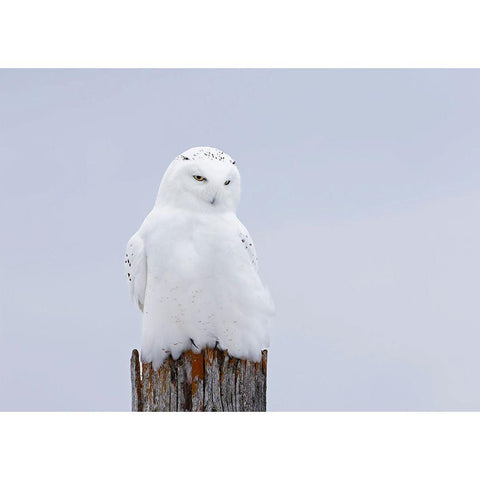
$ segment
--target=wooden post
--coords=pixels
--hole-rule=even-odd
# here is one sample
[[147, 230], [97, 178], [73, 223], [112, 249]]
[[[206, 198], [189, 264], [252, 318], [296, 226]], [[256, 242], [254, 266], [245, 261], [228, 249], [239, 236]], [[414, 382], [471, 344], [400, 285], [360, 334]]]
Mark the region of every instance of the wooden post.
[[133, 349], [130, 365], [132, 388], [132, 411], [222, 411], [243, 412], [266, 411], [267, 350], [263, 350], [261, 362], [257, 362], [230, 357], [227, 352], [214, 348], [207, 348], [198, 354], [188, 351], [175, 361], [170, 356], [158, 370], [154, 370], [151, 363], [140, 363], [138, 351]]

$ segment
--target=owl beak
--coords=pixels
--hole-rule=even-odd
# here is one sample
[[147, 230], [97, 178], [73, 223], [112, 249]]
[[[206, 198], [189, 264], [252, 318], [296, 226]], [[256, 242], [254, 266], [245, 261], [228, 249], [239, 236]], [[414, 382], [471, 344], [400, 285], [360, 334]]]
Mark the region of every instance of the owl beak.
[[216, 200], [216, 195], [215, 195], [210, 202], [213, 206], [214, 205]]

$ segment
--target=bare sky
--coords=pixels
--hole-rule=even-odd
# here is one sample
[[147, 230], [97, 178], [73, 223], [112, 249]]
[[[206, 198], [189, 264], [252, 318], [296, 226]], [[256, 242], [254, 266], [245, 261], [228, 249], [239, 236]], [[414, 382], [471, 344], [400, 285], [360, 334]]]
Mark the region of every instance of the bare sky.
[[194, 145], [217, 146], [235, 157], [243, 179], [243, 195], [239, 215], [255, 240], [262, 276], [272, 291], [278, 311], [269, 358], [268, 406], [270, 410], [480, 410], [480, 382], [478, 378], [480, 325], [479, 284], [480, 260], [480, 70], [0, 70], [0, 249], [0, 359], [2, 363], [0, 410], [126, 410], [130, 408], [129, 359], [131, 349], [140, 346], [140, 314], [130, 302], [123, 274], [124, 246], [153, 205], [161, 175], [174, 156]]

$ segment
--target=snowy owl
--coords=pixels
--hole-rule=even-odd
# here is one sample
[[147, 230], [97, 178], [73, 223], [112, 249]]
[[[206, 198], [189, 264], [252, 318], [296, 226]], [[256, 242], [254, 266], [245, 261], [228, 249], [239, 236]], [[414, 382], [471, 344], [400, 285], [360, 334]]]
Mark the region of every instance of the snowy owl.
[[170, 354], [175, 360], [186, 350], [200, 351], [206, 347], [219, 347], [235, 357], [260, 361], [262, 349], [269, 347], [269, 329], [274, 309], [272, 300], [258, 273], [256, 252], [250, 235], [235, 214], [240, 197], [240, 175], [234, 160], [224, 152], [212, 147], [196, 147], [188, 150], [175, 158], [166, 171], [161, 182], [154, 207], [127, 245], [125, 260], [126, 276], [132, 298], [143, 313], [142, 338], [142, 362], [152, 362], [157, 369]]

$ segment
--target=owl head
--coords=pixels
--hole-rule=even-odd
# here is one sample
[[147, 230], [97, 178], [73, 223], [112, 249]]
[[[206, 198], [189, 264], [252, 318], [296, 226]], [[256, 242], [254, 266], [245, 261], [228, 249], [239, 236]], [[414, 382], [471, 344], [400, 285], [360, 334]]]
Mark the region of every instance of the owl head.
[[217, 148], [209, 147], [194, 147], [177, 156], [169, 166], [163, 177], [158, 193], [156, 205], [167, 205], [212, 213], [230, 211], [235, 211], [240, 199], [241, 186], [240, 181], [240, 175], [233, 159], [227, 154]]

